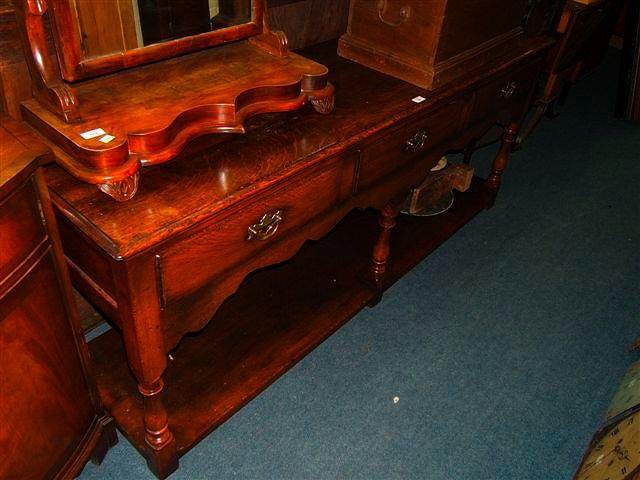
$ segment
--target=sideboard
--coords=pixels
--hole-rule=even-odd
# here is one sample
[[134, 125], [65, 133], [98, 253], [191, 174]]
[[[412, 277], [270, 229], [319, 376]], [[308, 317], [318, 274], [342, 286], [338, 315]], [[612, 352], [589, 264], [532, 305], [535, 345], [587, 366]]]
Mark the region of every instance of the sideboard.
[[[116, 327], [90, 344], [101, 399], [121, 430], [146, 459], [152, 471], [162, 479], [178, 468], [178, 458], [276, 379], [365, 306], [376, 302], [389, 281], [389, 257], [401, 274], [495, 200], [520, 121], [528, 109], [536, 83], [552, 41], [543, 37], [517, 39], [510, 51], [442, 89], [430, 92], [337, 57], [335, 42], [308, 49], [303, 54], [328, 66], [337, 93], [335, 111], [329, 116], [313, 115], [310, 110], [257, 116], [248, 123], [246, 135], [222, 138], [211, 136], [195, 140], [174, 162], [150, 169], [136, 197], [121, 205], [52, 164], [46, 171], [73, 283]], [[414, 242], [390, 256], [392, 234], [401, 200], [412, 186], [419, 185], [444, 153], [464, 148], [497, 123], [506, 129], [489, 178], [476, 178], [469, 192], [458, 196], [453, 210], [432, 222], [432, 235], [415, 234]], [[343, 276], [325, 270], [336, 263], [332, 253], [325, 251], [302, 267], [298, 253], [309, 240], [323, 239], [350, 212], [371, 207], [380, 211], [379, 230], [365, 257], [354, 255]], [[348, 250], [358, 237], [357, 227], [333, 242]], [[289, 260], [299, 267], [284, 274], [269, 267]]]

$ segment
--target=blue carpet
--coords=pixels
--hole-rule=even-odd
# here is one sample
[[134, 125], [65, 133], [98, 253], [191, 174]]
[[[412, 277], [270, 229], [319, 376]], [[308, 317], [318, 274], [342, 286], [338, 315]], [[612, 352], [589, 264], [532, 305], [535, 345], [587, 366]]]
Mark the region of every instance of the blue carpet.
[[[171, 479], [292, 479], [569, 480], [630, 363], [637, 357], [627, 351], [636, 335], [640, 335], [640, 188], [640, 126], [612, 119], [619, 53], [611, 52], [604, 66], [573, 89], [560, 118], [543, 122], [521, 151], [515, 154], [496, 206], [475, 219], [391, 288], [377, 308], [364, 310], [304, 360], [181, 459], [181, 466]], [[122, 437], [101, 466], [87, 465], [80, 479], [152, 479], [143, 459]], [[474, 164], [484, 176], [495, 148], [477, 153]]]

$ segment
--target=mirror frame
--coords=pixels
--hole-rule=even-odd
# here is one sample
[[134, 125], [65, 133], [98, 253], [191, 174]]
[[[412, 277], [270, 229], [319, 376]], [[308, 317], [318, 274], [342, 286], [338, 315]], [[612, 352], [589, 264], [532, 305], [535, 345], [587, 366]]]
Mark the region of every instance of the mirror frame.
[[[179, 38], [120, 52], [95, 57], [85, 58], [82, 46], [79, 17], [75, 0], [48, 0], [51, 6], [48, 10], [62, 78], [66, 81], [71, 82], [109, 73], [113, 73], [127, 68], [173, 57], [179, 55], [197, 51], [210, 47], [259, 35], [267, 31], [265, 23], [266, 0], [252, 0], [252, 9], [250, 22], [196, 35]], [[35, 0], [39, 4], [46, 6], [45, 0]], [[29, 4], [34, 0], [26, 0]]]

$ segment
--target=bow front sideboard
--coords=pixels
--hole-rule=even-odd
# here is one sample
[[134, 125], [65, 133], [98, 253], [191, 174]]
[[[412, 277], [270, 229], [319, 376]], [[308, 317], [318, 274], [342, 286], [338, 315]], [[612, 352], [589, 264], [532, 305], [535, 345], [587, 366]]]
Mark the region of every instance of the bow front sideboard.
[[[519, 123], [528, 108], [550, 44], [549, 38], [520, 38], [504, 54], [443, 88], [428, 91], [338, 57], [335, 42], [311, 48], [303, 54], [329, 67], [329, 80], [336, 88], [335, 110], [329, 116], [316, 115], [309, 107], [296, 112], [260, 115], [247, 122], [243, 136], [207, 136], [194, 141], [172, 162], [149, 169], [135, 198], [120, 204], [53, 164], [45, 169], [73, 283], [116, 327], [90, 343], [101, 399], [123, 433], [146, 458], [154, 474], [163, 479], [178, 467], [178, 458], [368, 304], [373, 304], [387, 285], [482, 210], [491, 206], [499, 189]], [[416, 248], [397, 248], [390, 255], [392, 234], [401, 201], [412, 186], [419, 185], [445, 152], [463, 149], [497, 123], [505, 128], [502, 142], [488, 179], [475, 178], [470, 191], [458, 196], [453, 210], [432, 220], [414, 219], [416, 224], [431, 225], [429, 235], [414, 235]], [[378, 232], [368, 238], [364, 229], [337, 242], [346, 252], [362, 238], [372, 240], [350, 257], [349, 272], [341, 277], [330, 268], [343, 261], [322, 250], [325, 239], [309, 247], [306, 242], [325, 238], [351, 212], [371, 208], [380, 211]], [[317, 252], [314, 263], [304, 263], [314, 248]], [[285, 267], [271, 267], [289, 260]]]

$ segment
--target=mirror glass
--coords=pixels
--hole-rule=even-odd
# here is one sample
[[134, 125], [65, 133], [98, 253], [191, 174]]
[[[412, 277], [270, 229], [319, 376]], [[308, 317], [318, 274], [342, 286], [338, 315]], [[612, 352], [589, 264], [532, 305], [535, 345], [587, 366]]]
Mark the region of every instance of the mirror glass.
[[136, 27], [139, 46], [145, 46], [161, 42], [199, 34], [251, 22], [251, 7], [250, 0], [131, 0], [135, 5], [138, 16]]
[[83, 51], [85, 58], [97, 57], [134, 49], [248, 23], [252, 21], [252, 0], [74, 0]]

